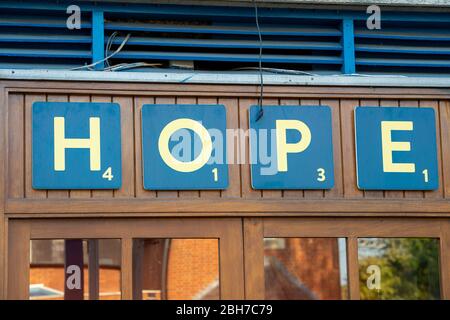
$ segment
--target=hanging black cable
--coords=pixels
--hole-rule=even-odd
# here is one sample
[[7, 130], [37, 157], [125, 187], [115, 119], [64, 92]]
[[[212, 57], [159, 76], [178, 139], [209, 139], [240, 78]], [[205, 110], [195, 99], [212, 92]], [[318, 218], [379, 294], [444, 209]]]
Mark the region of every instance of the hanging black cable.
[[258, 33], [259, 41], [259, 65], [260, 87], [260, 95], [258, 103], [259, 107], [259, 109], [258, 113], [256, 117], [256, 121], [257, 121], [262, 118], [263, 114], [264, 114], [263, 105], [264, 84], [263, 79], [262, 58], [262, 53], [263, 47], [261, 30], [259, 24], [258, 6], [257, 5], [256, 0], [253, 0], [254, 7], [255, 11], [255, 20]]

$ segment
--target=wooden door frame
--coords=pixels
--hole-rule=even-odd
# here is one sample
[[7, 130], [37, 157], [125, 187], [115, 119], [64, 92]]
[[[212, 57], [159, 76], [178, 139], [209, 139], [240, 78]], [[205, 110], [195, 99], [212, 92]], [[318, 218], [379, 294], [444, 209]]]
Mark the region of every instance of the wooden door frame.
[[7, 299], [29, 299], [30, 239], [121, 239], [121, 285], [122, 299], [128, 300], [132, 299], [132, 246], [134, 238], [219, 238], [219, 261], [220, 293], [221, 299], [244, 299], [244, 280], [242, 242], [242, 228], [241, 219], [229, 218], [131, 218], [84, 218], [62, 219], [8, 219], [8, 256], [6, 284]]
[[347, 248], [347, 266], [349, 289], [349, 298], [353, 300], [360, 300], [359, 281], [358, 246], [357, 239], [363, 237], [421, 237], [440, 238], [440, 273], [441, 299], [450, 300], [450, 219], [412, 218], [326, 218], [269, 218], [244, 218], [243, 224], [244, 236], [244, 251], [245, 287], [246, 299], [264, 299], [265, 290], [264, 277], [264, 252], [263, 237], [306, 237], [317, 238], [321, 237], [346, 238]]

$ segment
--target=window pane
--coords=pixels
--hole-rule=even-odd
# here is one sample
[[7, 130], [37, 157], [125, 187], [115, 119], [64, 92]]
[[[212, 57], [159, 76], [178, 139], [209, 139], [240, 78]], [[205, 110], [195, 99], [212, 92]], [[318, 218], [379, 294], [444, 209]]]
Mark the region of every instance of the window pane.
[[264, 264], [265, 276], [265, 299], [309, 300], [314, 299], [348, 299], [346, 253], [346, 242], [344, 238], [264, 238], [265, 250]]
[[362, 238], [358, 240], [358, 250], [361, 299], [370, 300], [381, 299], [385, 300], [390, 299], [440, 299], [439, 272], [439, 239], [412, 238]]
[[133, 269], [134, 299], [155, 300], [203, 300], [220, 298], [219, 271], [218, 239], [135, 239], [133, 245]]
[[92, 241], [98, 241], [99, 273], [99, 300], [121, 300], [121, 241], [117, 239], [100, 239]]
[[120, 288], [121, 257], [120, 250], [120, 240], [114, 239], [66, 240], [62, 239], [54, 239], [50, 240], [30, 240], [30, 299], [45, 300], [80, 299], [120, 299], [121, 295]]

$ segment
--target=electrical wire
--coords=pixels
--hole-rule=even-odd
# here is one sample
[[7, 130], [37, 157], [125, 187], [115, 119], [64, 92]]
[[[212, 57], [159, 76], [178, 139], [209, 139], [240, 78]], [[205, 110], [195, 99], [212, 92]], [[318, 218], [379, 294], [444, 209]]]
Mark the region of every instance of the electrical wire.
[[104, 69], [104, 71], [112, 71], [110, 72], [126, 70], [135, 68], [146, 67], [156, 68], [162, 66], [162, 64], [158, 63], [151, 63], [141, 62], [138, 62], [134, 63], [123, 63], [111, 66]]
[[256, 121], [259, 121], [262, 117], [264, 113], [263, 105], [264, 89], [263, 73], [262, 66], [262, 58], [263, 44], [261, 31], [259, 23], [259, 19], [258, 8], [256, 1], [257, 0], [253, 0], [254, 7], [255, 11], [255, 17], [256, 27], [258, 32], [259, 44], [259, 60], [258, 64], [260, 80], [260, 95], [258, 103], [259, 107], [259, 109], [258, 113], [256, 117]]
[[[262, 71], [271, 73], [282, 74], [302, 75], [314, 76], [318, 76], [318, 74], [316, 74], [304, 71], [298, 70], [285, 69], [275, 68], [261, 68]], [[240, 67], [242, 68], [237, 68], [230, 70], [232, 71], [236, 71], [255, 70], [260, 70], [260, 68], [252, 67]]]
[[127, 34], [127, 35], [118, 48], [110, 55], [106, 57], [105, 58], [91, 64], [78, 67], [70, 69], [71, 70], [77, 70], [87, 68], [91, 70], [92, 70], [91, 67], [95, 66], [102, 62], [106, 61], [121, 51], [124, 46], [129, 39], [131, 35], [132, 34]]
[[[111, 47], [115, 38], [118, 34], [117, 30], [116, 32], [115, 30], [108, 38], [107, 44], [106, 44], [104, 56], [106, 57], [108, 56], [111, 49]], [[106, 67], [110, 67], [109, 60], [106, 60], [105, 63], [108, 66]]]

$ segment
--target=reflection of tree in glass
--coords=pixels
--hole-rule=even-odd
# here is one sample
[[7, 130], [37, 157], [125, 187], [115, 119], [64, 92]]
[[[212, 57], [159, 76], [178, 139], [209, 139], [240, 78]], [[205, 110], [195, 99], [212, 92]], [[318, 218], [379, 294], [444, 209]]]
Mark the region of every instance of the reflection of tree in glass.
[[[361, 299], [439, 299], [440, 295], [439, 280], [439, 247], [437, 239], [419, 239], [406, 238], [402, 239], [376, 239], [377, 245], [373, 248], [364, 248], [367, 239], [360, 239], [359, 246], [360, 251], [359, 260], [360, 285]], [[381, 290], [374, 289], [370, 290], [367, 286], [367, 279], [371, 276], [367, 272], [367, 267], [371, 265], [378, 265], [381, 270]]]

